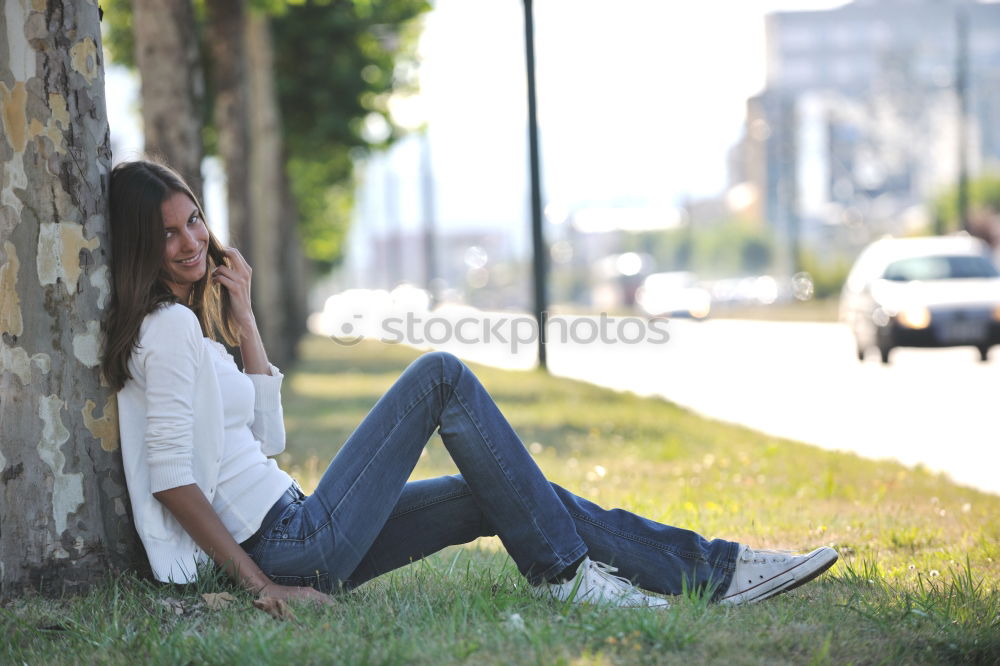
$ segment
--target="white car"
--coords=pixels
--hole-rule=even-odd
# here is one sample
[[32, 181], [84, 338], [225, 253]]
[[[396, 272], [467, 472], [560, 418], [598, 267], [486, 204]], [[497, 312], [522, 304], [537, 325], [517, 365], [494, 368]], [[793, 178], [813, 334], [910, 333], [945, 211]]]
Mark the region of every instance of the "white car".
[[842, 291], [839, 318], [850, 327], [856, 339], [858, 359], [863, 360], [867, 349], [878, 349], [882, 363], [888, 363], [891, 350], [896, 347], [944, 347], [970, 345], [976, 347], [983, 361], [987, 360], [990, 346], [1000, 343], [1000, 274], [987, 245], [978, 239], [966, 235], [877, 240], [862, 251], [849, 274]]
[[704, 319], [710, 314], [712, 303], [711, 294], [698, 284], [696, 276], [691, 272], [679, 271], [651, 274], [646, 277], [636, 294], [636, 302], [646, 313], [652, 316], [689, 317], [698, 320]]

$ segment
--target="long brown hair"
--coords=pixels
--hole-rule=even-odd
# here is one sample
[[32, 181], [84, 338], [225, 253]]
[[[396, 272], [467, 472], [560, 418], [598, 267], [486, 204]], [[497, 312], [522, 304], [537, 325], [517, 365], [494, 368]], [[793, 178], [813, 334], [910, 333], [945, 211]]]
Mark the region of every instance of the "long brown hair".
[[[101, 366], [104, 377], [114, 391], [120, 390], [131, 376], [127, 362], [137, 346], [140, 327], [145, 316], [165, 304], [179, 301], [163, 280], [164, 232], [161, 204], [176, 193], [182, 193], [190, 199], [204, 219], [202, 207], [190, 188], [176, 172], [164, 165], [148, 161], [119, 163], [112, 171], [110, 185], [110, 222], [112, 291], [109, 312], [104, 324], [104, 347]], [[207, 274], [193, 286], [187, 306], [197, 315], [204, 335], [236, 347], [239, 338], [232, 318], [228, 293], [208, 279], [214, 266], [226, 264], [222, 247], [216, 237], [209, 231]]]

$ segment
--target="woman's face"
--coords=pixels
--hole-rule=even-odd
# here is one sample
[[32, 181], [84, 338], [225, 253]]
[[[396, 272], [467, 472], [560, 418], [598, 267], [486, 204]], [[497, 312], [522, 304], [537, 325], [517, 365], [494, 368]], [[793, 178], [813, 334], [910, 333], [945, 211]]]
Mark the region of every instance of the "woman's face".
[[174, 193], [162, 203], [161, 208], [165, 237], [164, 263], [163, 268], [167, 285], [180, 300], [186, 301], [194, 284], [204, 276], [207, 270], [207, 256], [209, 237], [209, 232], [197, 208], [191, 200], [183, 193]]

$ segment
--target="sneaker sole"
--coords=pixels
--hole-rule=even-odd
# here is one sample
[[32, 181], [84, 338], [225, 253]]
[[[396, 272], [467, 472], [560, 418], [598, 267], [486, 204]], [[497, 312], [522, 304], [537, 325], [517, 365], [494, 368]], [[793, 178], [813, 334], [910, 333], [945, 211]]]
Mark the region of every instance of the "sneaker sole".
[[642, 603], [629, 604], [625, 603], [619, 603], [614, 597], [593, 599], [589, 598], [580, 598], [562, 599], [548, 592], [541, 591], [536, 587], [532, 587], [530, 594], [537, 599], [562, 604], [568, 601], [573, 604], [585, 606], [631, 609], [670, 609], [670, 602], [666, 599], [650, 596]]
[[831, 567], [839, 558], [837, 552], [831, 548], [824, 547], [811, 552], [804, 561], [774, 577], [740, 593], [721, 599], [719, 603], [732, 604], [755, 603], [782, 594], [813, 580]]

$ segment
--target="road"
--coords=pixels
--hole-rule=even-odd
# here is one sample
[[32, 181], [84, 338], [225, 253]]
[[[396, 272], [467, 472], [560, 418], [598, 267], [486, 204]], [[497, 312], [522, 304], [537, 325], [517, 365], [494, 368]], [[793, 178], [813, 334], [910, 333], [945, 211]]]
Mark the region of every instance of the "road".
[[[943, 472], [959, 483], [1000, 495], [1000, 405], [997, 398], [1000, 381], [1000, 348], [995, 348], [988, 363], [981, 363], [972, 347], [934, 350], [896, 349], [890, 366], [882, 366], [873, 355], [863, 363], [856, 362], [851, 334], [840, 324], [715, 320], [701, 322], [674, 320], [666, 327], [669, 337], [648, 335], [643, 342], [625, 343], [612, 333], [609, 340], [588, 342], [596, 317], [572, 317], [566, 321], [585, 320], [577, 335], [564, 335], [569, 327], [549, 328], [548, 362], [552, 373], [642, 395], [659, 396], [713, 418], [835, 450], [851, 451], [870, 458], [889, 458]], [[505, 368], [530, 368], [536, 363], [534, 343], [511, 344], [516, 332], [523, 333], [526, 315], [484, 312], [463, 308], [429, 313], [413, 330], [437, 341], [436, 345], [407, 338], [413, 346], [448, 350], [465, 359]], [[500, 331], [507, 341], [487, 333], [488, 324], [503, 320], [514, 323]], [[341, 324], [317, 321], [316, 332], [329, 332]], [[446, 334], [460, 320], [470, 322], [458, 336]], [[465, 337], [465, 345], [454, 338]]]
[[[552, 339], [547, 348], [552, 373], [642, 395], [660, 396], [712, 418], [742, 424], [764, 432], [836, 450], [852, 451], [870, 458], [888, 458], [946, 473], [956, 482], [1000, 495], [1000, 349], [994, 349], [989, 363], [980, 363], [973, 348], [930, 350], [894, 349], [891, 366], [882, 366], [872, 354], [863, 364], [855, 361], [853, 341], [847, 329], [839, 324], [715, 320], [700, 322], [677, 320], [669, 322], [670, 341], [657, 344], [581, 343]], [[512, 357], [502, 345], [485, 346], [438, 345], [468, 359], [505, 367], [530, 367], [535, 359], [530, 346]]]

